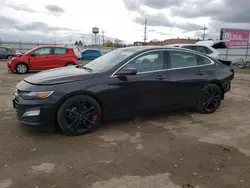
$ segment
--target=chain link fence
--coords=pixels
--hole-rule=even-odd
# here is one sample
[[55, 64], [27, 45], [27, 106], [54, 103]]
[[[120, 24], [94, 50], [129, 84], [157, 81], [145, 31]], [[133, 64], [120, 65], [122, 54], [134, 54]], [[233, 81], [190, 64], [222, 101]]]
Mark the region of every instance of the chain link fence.
[[[20, 52], [26, 52], [36, 47], [44, 45], [64, 45], [66, 44], [50, 43], [41, 43], [37, 42], [31, 43], [19, 41], [18, 42], [8, 41], [0, 41], [0, 46], [9, 47], [18, 50]], [[114, 47], [103, 47], [99, 45], [93, 46], [82, 46], [78, 45], [78, 47], [82, 50], [89, 48], [93, 48], [98, 49], [100, 50], [102, 54], [104, 54], [114, 50], [114, 49], [118, 49]], [[70, 44], [73, 45], [75, 44]]]

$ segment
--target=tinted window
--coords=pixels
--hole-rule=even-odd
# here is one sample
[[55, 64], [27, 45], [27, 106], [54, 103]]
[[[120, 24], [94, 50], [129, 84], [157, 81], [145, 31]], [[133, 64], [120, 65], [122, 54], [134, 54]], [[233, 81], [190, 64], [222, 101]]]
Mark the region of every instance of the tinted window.
[[213, 53], [211, 50], [204, 46], [193, 46], [193, 50], [206, 54], [210, 54]]
[[6, 52], [6, 48], [1, 48], [0, 46], [0, 52]]
[[211, 61], [207, 58], [197, 55], [197, 65], [204, 65], [211, 64]]
[[210, 60], [204, 57], [187, 52], [175, 51], [169, 51], [170, 64], [170, 68], [180, 68], [191, 67], [201, 65], [211, 64]]
[[93, 50], [88, 50], [88, 53], [97, 53], [99, 51]]
[[192, 46], [182, 46], [182, 48], [191, 49], [192, 50], [193, 49]]
[[113, 68], [124, 60], [138, 51], [137, 49], [118, 49], [101, 56], [85, 65], [85, 67], [87, 67], [93, 69], [93, 71], [98, 72], [102, 72], [107, 71]]
[[164, 53], [160, 51], [161, 52], [150, 52], [146, 54], [142, 55], [139, 57], [133, 60], [123, 67], [128, 68], [136, 68], [137, 70], [137, 72], [144, 72], [149, 71], [160, 70], [164, 68]]
[[67, 50], [63, 48], [55, 48], [54, 50], [54, 54], [66, 54], [67, 52]]
[[51, 53], [51, 48], [42, 48], [37, 50], [33, 53], [39, 56], [40, 55], [50, 55]]

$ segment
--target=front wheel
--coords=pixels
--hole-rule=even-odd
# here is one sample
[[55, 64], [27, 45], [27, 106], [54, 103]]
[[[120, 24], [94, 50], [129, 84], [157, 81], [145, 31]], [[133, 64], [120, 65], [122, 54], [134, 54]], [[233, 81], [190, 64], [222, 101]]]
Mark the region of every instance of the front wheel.
[[222, 92], [220, 88], [217, 85], [213, 84], [208, 84], [203, 90], [200, 98], [198, 102], [197, 108], [200, 113], [207, 114], [215, 112], [219, 107], [221, 102], [222, 96]]
[[100, 123], [101, 117], [101, 110], [100, 106], [96, 100], [89, 96], [85, 95], [77, 95], [67, 99], [66, 100], [61, 106], [58, 111], [57, 117], [58, 123], [61, 129], [68, 135], [73, 136], [82, 135], [90, 132], [97, 128]]
[[16, 69], [15, 69], [17, 73], [22, 74], [24, 74], [28, 72], [28, 68], [27, 64], [23, 63], [19, 63], [16, 67]]

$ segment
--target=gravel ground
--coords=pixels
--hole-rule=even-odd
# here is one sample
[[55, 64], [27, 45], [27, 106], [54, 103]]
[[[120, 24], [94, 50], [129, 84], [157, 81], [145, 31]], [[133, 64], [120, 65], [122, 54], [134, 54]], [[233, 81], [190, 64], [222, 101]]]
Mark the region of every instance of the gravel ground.
[[132, 120], [121, 120], [104, 123], [98, 130], [88, 135], [75, 137], [70, 137], [57, 133], [45, 130], [29, 129], [17, 123], [15, 112], [12, 108], [12, 92], [16, 84], [25, 77], [7, 72], [6, 62], [0, 60], [0, 188], [78, 188], [192, 188], [237, 188], [250, 187], [250, 125], [249, 120], [250, 107], [250, 71], [237, 71], [231, 92], [227, 94], [220, 108], [215, 114], [205, 115], [190, 111], [170, 113], [164, 113], [157, 115], [149, 115], [141, 117], [137, 117]]

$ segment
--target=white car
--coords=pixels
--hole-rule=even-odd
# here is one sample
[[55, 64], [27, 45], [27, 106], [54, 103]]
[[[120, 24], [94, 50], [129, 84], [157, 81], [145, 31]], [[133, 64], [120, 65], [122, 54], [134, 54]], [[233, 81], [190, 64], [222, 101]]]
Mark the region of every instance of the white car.
[[72, 48], [77, 57], [78, 60], [81, 60], [82, 58], [81, 50], [79, 49], [80, 48], [75, 45], [65, 45], [65, 47], [67, 47]]
[[216, 59], [223, 60], [224, 60], [220, 55], [220, 53], [215, 49], [223, 49], [227, 48], [227, 47], [224, 41], [217, 41], [209, 40], [207, 41], [199, 41], [194, 44], [177, 44], [165, 45], [168, 46], [177, 47], [190, 49], [193, 50], [198, 51]]

